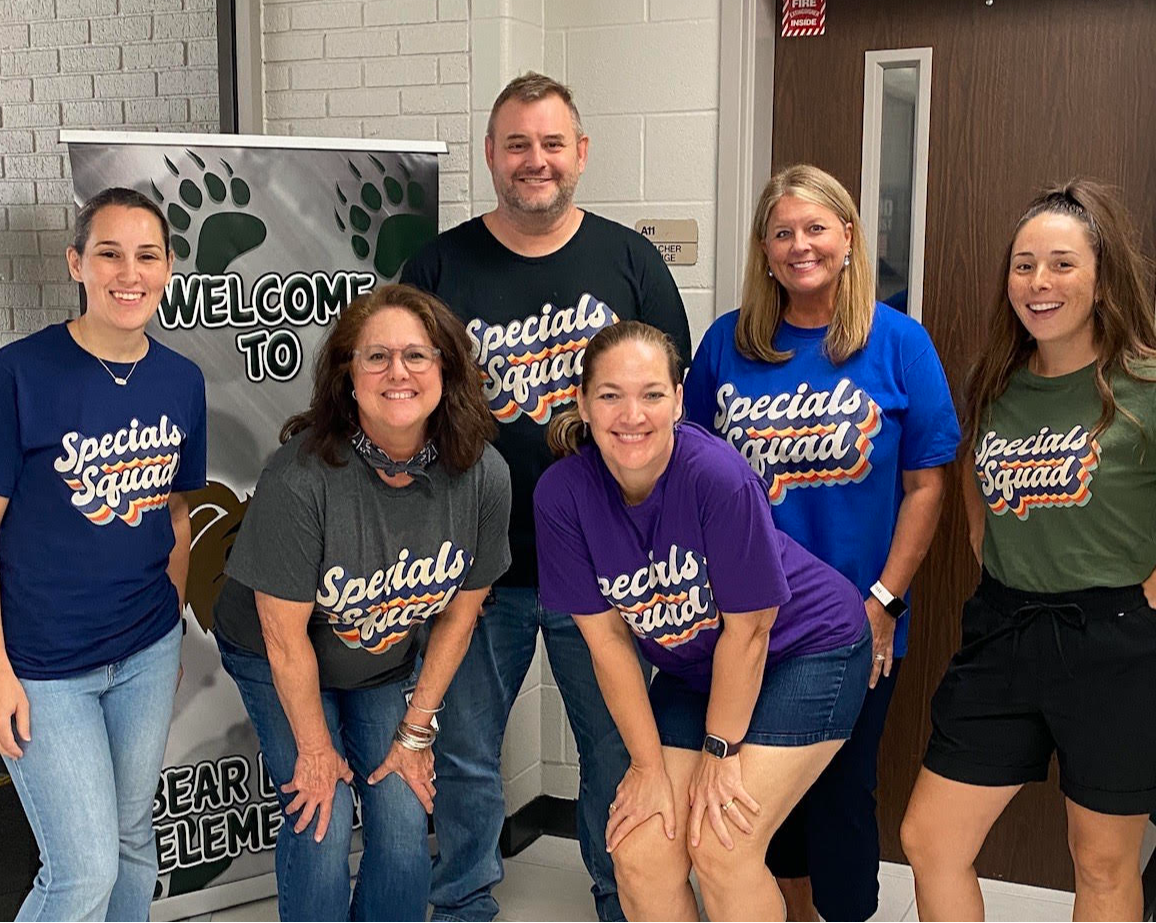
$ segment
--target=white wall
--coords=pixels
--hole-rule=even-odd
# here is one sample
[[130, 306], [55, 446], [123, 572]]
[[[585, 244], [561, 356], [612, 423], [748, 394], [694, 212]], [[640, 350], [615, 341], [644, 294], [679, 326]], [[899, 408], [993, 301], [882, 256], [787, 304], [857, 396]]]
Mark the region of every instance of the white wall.
[[56, 141], [59, 128], [216, 132], [219, 121], [215, 0], [0, 0], [0, 345], [77, 312], [77, 287], [68, 278], [64, 254], [74, 219], [69, 164], [65, 148]]
[[642, 218], [695, 218], [699, 224], [698, 264], [671, 268], [688, 310], [693, 340], [696, 344], [714, 317], [716, 171], [717, 167], [719, 0], [544, 0], [544, 68], [573, 88], [591, 141], [589, 166], [577, 193], [581, 204], [632, 227]]
[[262, 15], [266, 134], [338, 137], [444, 140], [450, 151], [440, 164], [439, 198], [441, 228], [454, 226], [470, 215], [469, 137], [470, 85], [470, 30], [468, 0], [262, 0]]

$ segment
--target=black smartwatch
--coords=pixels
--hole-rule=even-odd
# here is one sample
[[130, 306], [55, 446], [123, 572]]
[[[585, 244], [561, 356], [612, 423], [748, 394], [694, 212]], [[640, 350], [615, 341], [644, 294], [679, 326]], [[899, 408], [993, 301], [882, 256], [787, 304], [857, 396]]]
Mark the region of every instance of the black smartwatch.
[[908, 607], [901, 597], [894, 596], [881, 582], [876, 581], [870, 589], [871, 595], [880, 602], [885, 612], [896, 620], [907, 611]]
[[703, 750], [708, 754], [720, 760], [737, 754], [741, 746], [741, 742], [731, 743], [722, 738], [708, 733], [705, 737], [703, 745]]

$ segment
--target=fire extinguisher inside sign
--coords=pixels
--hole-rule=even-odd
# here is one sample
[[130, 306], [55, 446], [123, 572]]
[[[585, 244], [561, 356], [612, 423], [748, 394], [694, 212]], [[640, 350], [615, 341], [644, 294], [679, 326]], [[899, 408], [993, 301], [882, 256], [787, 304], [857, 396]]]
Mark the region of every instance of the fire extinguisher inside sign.
[[825, 34], [826, 4], [828, 0], [783, 0], [782, 23], [782, 37], [809, 37]]

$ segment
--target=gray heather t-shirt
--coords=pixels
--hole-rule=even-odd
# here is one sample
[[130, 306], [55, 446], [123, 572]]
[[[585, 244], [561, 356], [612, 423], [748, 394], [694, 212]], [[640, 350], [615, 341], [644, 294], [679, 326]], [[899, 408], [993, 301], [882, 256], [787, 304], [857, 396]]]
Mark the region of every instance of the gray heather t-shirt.
[[429, 469], [432, 485], [420, 480], [399, 488], [388, 486], [350, 449], [346, 465], [336, 468], [299, 451], [304, 434], [297, 435], [275, 453], [261, 475], [225, 570], [228, 579], [215, 607], [216, 628], [232, 645], [266, 657], [253, 590], [282, 599], [316, 603], [307, 629], [316, 652], [322, 687], [344, 689], [367, 687], [403, 679], [411, 673], [416, 655], [417, 627], [447, 607], [459, 590], [481, 589], [493, 583], [511, 564], [508, 537], [511, 491], [508, 467], [496, 450], [487, 444], [481, 459], [467, 471], [454, 477], [437, 461]]

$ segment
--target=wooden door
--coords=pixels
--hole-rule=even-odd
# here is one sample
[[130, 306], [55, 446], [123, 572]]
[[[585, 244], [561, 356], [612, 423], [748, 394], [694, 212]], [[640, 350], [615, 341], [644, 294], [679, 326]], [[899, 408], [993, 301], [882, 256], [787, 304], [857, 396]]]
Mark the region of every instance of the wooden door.
[[[931, 46], [933, 65], [923, 316], [957, 397], [980, 342], [983, 319], [999, 285], [999, 261], [1015, 221], [1039, 186], [1081, 174], [1117, 184], [1139, 228], [1146, 254], [1156, 253], [1156, 5], [1151, 0], [988, 0], [829, 0], [826, 36], [777, 40], [775, 52], [773, 168], [810, 161], [839, 177], [859, 201], [865, 51]], [[880, 755], [880, 823], [885, 859], [904, 862], [897, 831], [930, 731], [929, 700], [959, 642], [959, 607], [978, 581], [978, 570], [967, 548], [956, 466], [951, 466], [948, 497], [938, 534], [913, 589], [915, 620]], [[1053, 765], [1048, 784], [1027, 786], [998, 823], [977, 863], [980, 875], [1071, 890], [1072, 872], [1066, 848], [1064, 812]]]

